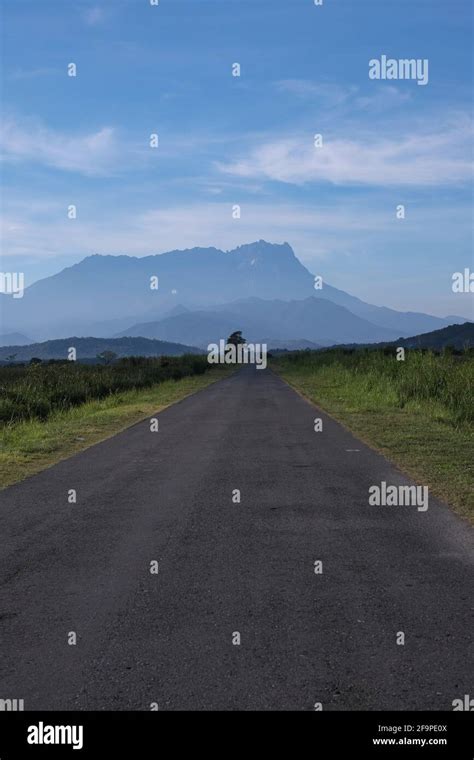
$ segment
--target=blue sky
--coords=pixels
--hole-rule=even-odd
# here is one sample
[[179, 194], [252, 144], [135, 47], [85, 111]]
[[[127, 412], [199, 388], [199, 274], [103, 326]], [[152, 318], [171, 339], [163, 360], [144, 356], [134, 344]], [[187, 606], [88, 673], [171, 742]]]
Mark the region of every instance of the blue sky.
[[[1, 138], [3, 185], [2, 210], [2, 271], [24, 271], [27, 284], [94, 253], [143, 255], [199, 245], [229, 248], [261, 238], [276, 242], [288, 241], [310, 271], [368, 301], [401, 309], [472, 316], [470, 295], [452, 293], [451, 274], [472, 266], [471, 110], [472, 106], [471, 0], [326, 0], [318, 7], [313, 0], [161, 0], [156, 8], [147, 0], [0, 0], [3, 22], [1, 73], [4, 120]], [[369, 80], [369, 60], [381, 57], [429, 59], [429, 81], [425, 87], [412, 80]], [[149, 136], [159, 134], [159, 148], [149, 148]], [[395, 218], [398, 204], [405, 205], [406, 219]], [[323, 134], [323, 148], [314, 148], [314, 134]], [[68, 205], [77, 207], [77, 219], [67, 219]], [[232, 205], [241, 205], [241, 219], [232, 218]], [[241, 77], [232, 77], [232, 63], [240, 63]], [[77, 65], [77, 77], [67, 76], [67, 65]]]

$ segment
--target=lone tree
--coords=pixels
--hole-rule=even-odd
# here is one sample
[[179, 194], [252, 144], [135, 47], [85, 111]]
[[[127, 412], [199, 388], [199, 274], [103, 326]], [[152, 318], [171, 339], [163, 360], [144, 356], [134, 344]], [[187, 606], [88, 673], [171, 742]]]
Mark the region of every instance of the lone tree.
[[98, 354], [96, 358], [103, 362], [106, 366], [110, 364], [117, 358], [117, 354], [115, 352], [108, 350], [104, 350], [102, 353]]
[[242, 337], [242, 331], [235, 331], [229, 336], [227, 340], [227, 344], [230, 344], [236, 346], [241, 345], [246, 343], [246, 339]]

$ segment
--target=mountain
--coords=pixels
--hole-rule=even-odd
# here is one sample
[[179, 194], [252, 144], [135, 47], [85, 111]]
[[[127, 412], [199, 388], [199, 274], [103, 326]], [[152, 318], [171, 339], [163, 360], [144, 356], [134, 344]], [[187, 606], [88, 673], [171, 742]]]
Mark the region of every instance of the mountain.
[[348, 348], [358, 348], [365, 347], [370, 348], [401, 347], [417, 349], [426, 349], [439, 351], [446, 347], [452, 347], [458, 351], [474, 348], [474, 323], [467, 321], [463, 324], [454, 324], [438, 330], [408, 337], [400, 337], [393, 341], [388, 342], [372, 343], [364, 344], [356, 343], [338, 344], [339, 347]]
[[470, 321], [463, 324], [455, 324], [438, 330], [423, 334], [400, 339], [397, 345], [410, 348], [418, 348], [441, 349], [448, 346], [461, 350], [465, 348], [474, 348], [474, 324]]
[[467, 320], [462, 317], [453, 316], [442, 318], [418, 312], [401, 312], [385, 307], [375, 306], [362, 301], [358, 298], [329, 285], [325, 285], [322, 290], [314, 292], [316, 296], [323, 297], [345, 307], [355, 314], [379, 326], [397, 331], [401, 335], [406, 335], [410, 333], [421, 333], [443, 327], [455, 323], [462, 323]]
[[[444, 319], [414, 312], [401, 313], [394, 310], [368, 304], [353, 296], [326, 283], [321, 290], [314, 290], [314, 276], [299, 261], [288, 243], [274, 244], [261, 240], [226, 252], [213, 248], [197, 248], [137, 258], [124, 255], [114, 256], [93, 255], [51, 277], [39, 281], [26, 288], [23, 298], [14, 299], [11, 295], [0, 293], [0, 310], [5, 332], [26, 332], [36, 339], [55, 338], [71, 335], [109, 337], [134, 324], [160, 320], [175, 309], [195, 311], [253, 297], [266, 300], [304, 301], [309, 297], [330, 301], [377, 327], [394, 331], [401, 336], [441, 328], [455, 321], [464, 322], [462, 318]], [[158, 290], [150, 287], [152, 277], [158, 278]], [[292, 338], [301, 337], [298, 332]]]
[[20, 333], [8, 333], [6, 334], [0, 334], [0, 347], [6, 346], [10, 346], [14, 345], [21, 346], [30, 344], [32, 342], [30, 338]]
[[15, 353], [15, 361], [28, 361], [35, 356], [43, 360], [56, 359], [67, 359], [69, 347], [76, 347], [77, 359], [94, 359], [104, 351], [113, 351], [118, 357], [133, 356], [159, 356], [163, 355], [176, 356], [188, 353], [202, 353], [197, 347], [143, 338], [132, 338], [110, 339], [69, 337], [71, 338], [53, 340], [22, 346], [17, 345], [0, 348], [0, 361], [6, 361], [9, 356]]
[[313, 342], [302, 339], [303, 340], [288, 340], [284, 341], [272, 340], [268, 341], [268, 347], [269, 351], [297, 351], [309, 349], [314, 351], [323, 348], [323, 347]]
[[223, 311], [195, 311], [167, 317], [158, 321], [136, 324], [121, 333], [116, 337], [141, 336], [163, 340], [181, 342], [174, 336], [181, 335], [186, 335], [189, 342], [197, 346], [206, 347], [209, 343], [217, 341], [222, 338], [226, 338], [237, 329], [241, 330], [249, 341], [254, 340], [257, 333], [251, 320], [242, 319], [235, 313]]
[[[264, 298], [285, 297], [294, 298], [309, 295], [312, 279], [310, 274], [297, 259], [288, 244], [274, 245], [261, 241], [226, 252], [213, 248], [195, 248], [190, 250], [176, 251], [140, 258], [124, 256], [105, 256], [93, 255], [53, 276], [37, 282], [25, 289], [24, 297], [19, 300], [3, 293], [0, 301], [4, 323], [9, 331], [34, 327], [38, 332], [53, 336], [70, 334], [73, 327], [81, 334], [91, 334], [91, 326], [106, 321], [120, 319], [163, 315], [176, 305], [177, 300], [186, 307], [190, 304], [197, 307], [214, 303], [224, 303], [235, 298], [256, 295]], [[151, 277], [158, 277], [158, 289], [153, 291], [149, 285]]]
[[152, 322], [134, 325], [122, 333], [121, 336], [143, 336], [181, 342], [185, 335], [187, 341], [202, 347], [225, 338], [236, 329], [241, 330], [248, 342], [262, 342], [281, 347], [295, 340], [304, 340], [324, 345], [341, 342], [363, 342], [391, 340], [398, 336], [395, 331], [379, 327], [351, 313], [348, 309], [321, 298], [310, 297], [299, 301], [266, 300], [258, 298], [249, 298], [209, 310], [187, 312]]

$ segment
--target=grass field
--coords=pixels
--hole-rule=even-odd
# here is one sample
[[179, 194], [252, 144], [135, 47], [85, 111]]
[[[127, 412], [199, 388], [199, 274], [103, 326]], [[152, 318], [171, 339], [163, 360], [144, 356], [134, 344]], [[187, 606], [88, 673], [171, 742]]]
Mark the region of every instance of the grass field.
[[[103, 392], [97, 399], [89, 392], [88, 401], [72, 403], [63, 396], [62, 402], [49, 410], [47, 415], [40, 416], [33, 413], [28, 418], [19, 416], [0, 423], [0, 488], [12, 484], [86, 448], [153, 414], [229, 374], [230, 369], [216, 364], [211, 370], [207, 364], [203, 372], [199, 369], [195, 374], [180, 375], [177, 369], [178, 365], [174, 359], [172, 364], [175, 379], [163, 379], [163, 375], [155, 375], [155, 383], [143, 375], [141, 380], [146, 386], [141, 388], [138, 374], [135, 378], [136, 386], [128, 390]], [[113, 367], [83, 367], [78, 367], [84, 379], [90, 369], [94, 375], [95, 370], [109, 370], [100, 374], [102, 379], [112, 376], [110, 371]], [[35, 388], [42, 388], [41, 384], [32, 387], [30, 377], [31, 399], [35, 398]], [[0, 372], [0, 385], [4, 384], [4, 374], [8, 368], [2, 368]], [[64, 381], [63, 389], [67, 387], [71, 377]], [[49, 370], [47, 366], [35, 370]], [[20, 403], [19, 408], [24, 410], [24, 404]], [[42, 398], [38, 391], [36, 399]], [[87, 384], [84, 380], [83, 391]], [[193, 356], [193, 360], [202, 358]], [[128, 380], [133, 376], [129, 373]]]
[[270, 366], [298, 391], [343, 423], [368, 444], [380, 451], [422, 485], [428, 485], [430, 492], [445, 500], [462, 516], [474, 521], [474, 441], [473, 430], [474, 408], [474, 358], [470, 356], [437, 355], [407, 350], [404, 361], [397, 361], [393, 352], [378, 350], [358, 350], [353, 352], [334, 349], [320, 352], [299, 352], [277, 355]]
[[107, 397], [112, 394], [149, 387], [170, 379], [177, 380], [190, 375], [204, 374], [209, 368], [206, 356], [189, 354], [177, 357], [127, 357], [106, 365], [77, 363], [68, 360], [43, 362], [33, 360], [26, 364], [0, 367], [0, 422], [9, 423], [33, 419], [46, 420], [55, 411], [63, 411], [90, 401]]

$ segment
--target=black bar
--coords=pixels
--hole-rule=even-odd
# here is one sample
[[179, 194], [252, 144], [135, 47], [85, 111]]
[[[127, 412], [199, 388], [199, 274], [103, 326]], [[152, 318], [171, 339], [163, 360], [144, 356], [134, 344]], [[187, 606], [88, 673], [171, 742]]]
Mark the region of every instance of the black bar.
[[[139, 760], [185, 753], [189, 760], [195, 755], [240, 756], [243, 760], [258, 750], [267, 758], [273, 753], [294, 758], [324, 759], [339, 756], [369, 758], [449, 758], [455, 760], [470, 760], [474, 757], [473, 722], [471, 712], [349, 712], [164, 712], [0, 712], [0, 760], [15, 760], [26, 757], [51, 758], [116, 758], [126, 757]], [[28, 743], [28, 738], [35, 739], [70, 740], [70, 744]], [[63, 733], [55, 729], [60, 726], [66, 727]], [[79, 730], [82, 725], [82, 738]]]

